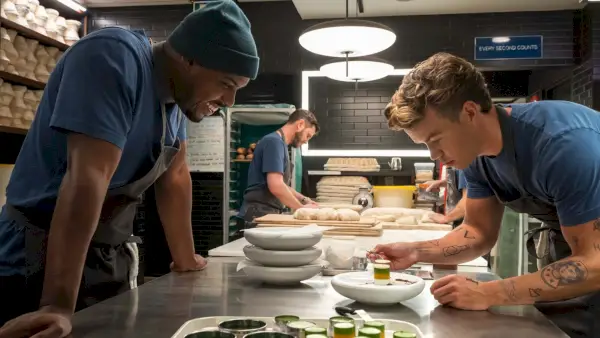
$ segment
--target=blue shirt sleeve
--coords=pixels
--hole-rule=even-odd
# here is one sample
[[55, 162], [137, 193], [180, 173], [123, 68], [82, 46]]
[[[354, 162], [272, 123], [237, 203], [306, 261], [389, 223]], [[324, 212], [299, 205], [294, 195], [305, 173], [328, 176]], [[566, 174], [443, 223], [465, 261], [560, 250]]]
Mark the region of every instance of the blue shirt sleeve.
[[182, 142], [186, 140], [187, 138], [187, 119], [183, 113], [180, 114], [182, 114], [179, 127], [177, 134], [177, 138]]
[[470, 165], [467, 169], [463, 170], [464, 180], [466, 181], [467, 193], [467, 197], [472, 199], [476, 199], [487, 198], [495, 195], [488, 183], [485, 179], [477, 170], [474, 165]]
[[460, 191], [464, 190], [467, 186], [467, 182], [463, 171], [461, 170], [457, 170], [458, 182], [458, 190]]
[[50, 126], [58, 130], [79, 133], [109, 142], [122, 149], [126, 142], [127, 135], [131, 127], [138, 83], [139, 59], [124, 43], [112, 38], [95, 38], [75, 44], [65, 55], [58, 93], [50, 122]]
[[284, 174], [285, 164], [285, 145], [283, 141], [273, 137], [271, 137], [262, 139], [258, 144], [263, 146], [262, 155], [262, 172], [267, 173], [276, 172]]
[[572, 226], [586, 223], [600, 218], [600, 133], [590, 129], [576, 129], [560, 135], [549, 140], [541, 151], [541, 155], [534, 172], [540, 183], [556, 206], [561, 226]]

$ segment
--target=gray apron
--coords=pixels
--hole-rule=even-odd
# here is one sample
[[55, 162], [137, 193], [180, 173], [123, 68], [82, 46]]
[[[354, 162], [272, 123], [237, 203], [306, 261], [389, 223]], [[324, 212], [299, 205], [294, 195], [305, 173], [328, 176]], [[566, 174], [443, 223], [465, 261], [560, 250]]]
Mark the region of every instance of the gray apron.
[[[519, 171], [514, 146], [514, 137], [508, 113], [501, 107], [497, 107], [498, 114], [503, 140], [503, 149], [512, 163], [513, 172], [519, 180], [518, 188], [521, 197], [511, 201], [504, 200], [498, 197], [502, 187], [490, 179], [489, 171], [485, 162], [481, 157], [476, 160], [477, 170], [481, 172], [499, 200], [506, 206], [518, 213], [525, 213], [543, 222], [543, 226], [526, 232], [528, 253], [538, 259], [538, 264], [540, 269], [547, 265], [571, 255], [571, 251], [562, 234], [556, 207], [543, 201], [528, 193], [523, 185], [524, 175]], [[600, 326], [597, 322], [600, 317], [600, 291], [590, 294], [563, 301], [549, 302], [536, 302], [534, 306], [556, 325], [571, 337], [581, 337], [596, 338], [600, 337]], [[538, 234], [545, 234], [539, 237], [539, 248], [546, 248], [543, 253], [538, 251], [534, 243], [534, 237]]]
[[[284, 211], [285, 207], [278, 198], [271, 193], [266, 185], [264, 188], [247, 191], [244, 196], [244, 204], [243, 202], [245, 227], [253, 226], [250, 223], [256, 218], [269, 214], [280, 214]], [[293, 169], [293, 165], [290, 161], [289, 154], [286, 147], [284, 163], [284, 171], [283, 180], [286, 185], [291, 186], [292, 175]], [[284, 142], [286, 142], [284, 134], [281, 129], [276, 131], [282, 138]]]
[[[180, 145], [178, 138], [173, 146], [165, 146], [167, 119], [165, 106], [161, 104], [162, 126], [160, 154], [151, 170], [141, 178], [124, 186], [108, 190], [102, 209], [97, 229], [94, 234], [87, 253], [78, 297], [76, 310], [80, 310], [131, 289], [135, 278], [132, 274], [137, 274], [135, 250], [132, 245], [133, 225], [137, 207], [143, 193], [168, 169], [179, 150]], [[9, 218], [15, 220], [18, 226], [22, 227], [26, 237], [26, 275], [22, 286], [15, 285], [14, 290], [1, 290], [7, 294], [11, 292], [24, 300], [21, 306], [11, 314], [13, 318], [27, 312], [38, 310], [43, 284], [45, 267], [47, 238], [53, 213], [35, 209], [26, 209], [6, 204], [5, 210]], [[183, 115], [179, 112], [180, 122]]]

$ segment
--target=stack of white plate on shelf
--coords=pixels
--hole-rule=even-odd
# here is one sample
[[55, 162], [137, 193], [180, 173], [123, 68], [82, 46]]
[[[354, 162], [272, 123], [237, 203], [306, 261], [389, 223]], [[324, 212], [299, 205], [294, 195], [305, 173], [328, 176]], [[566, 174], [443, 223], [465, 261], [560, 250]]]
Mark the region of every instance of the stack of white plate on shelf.
[[358, 193], [360, 187], [366, 187], [370, 190], [371, 186], [366, 177], [358, 176], [325, 176], [319, 180], [316, 187], [317, 193], [317, 197], [316, 201], [320, 203], [352, 204], [354, 198]]
[[314, 247], [323, 238], [322, 230], [315, 226], [308, 226], [300, 228], [277, 228], [260, 228], [248, 229], [244, 231], [244, 237], [251, 245], [245, 246], [243, 250], [247, 259], [238, 264], [238, 270], [243, 270], [248, 278], [268, 284], [295, 284], [313, 277], [322, 271], [322, 263], [318, 260], [322, 253], [321, 249]]

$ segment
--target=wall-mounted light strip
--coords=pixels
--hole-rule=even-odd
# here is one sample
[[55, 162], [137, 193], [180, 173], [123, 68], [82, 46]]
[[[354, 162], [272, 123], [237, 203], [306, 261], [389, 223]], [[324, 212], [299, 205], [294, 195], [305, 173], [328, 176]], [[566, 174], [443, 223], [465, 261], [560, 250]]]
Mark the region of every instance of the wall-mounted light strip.
[[70, 8], [79, 13], [83, 13], [87, 11], [86, 7], [82, 6], [80, 3], [73, 0], [57, 0], [57, 1], [66, 6]]
[[[330, 156], [345, 157], [359, 156], [370, 157], [429, 157], [430, 155], [429, 150], [399, 150], [395, 149], [387, 150], [376, 150], [372, 149], [356, 150], [328, 149], [318, 149], [310, 150], [308, 143], [302, 146], [302, 155], [307, 156], [330, 157]], [[311, 77], [322, 77], [326, 76], [319, 71], [302, 71], [302, 78], [301, 89], [302, 93], [301, 100], [302, 108], [309, 109], [309, 83]], [[390, 76], [403, 76], [409, 73], [412, 69], [394, 69]]]

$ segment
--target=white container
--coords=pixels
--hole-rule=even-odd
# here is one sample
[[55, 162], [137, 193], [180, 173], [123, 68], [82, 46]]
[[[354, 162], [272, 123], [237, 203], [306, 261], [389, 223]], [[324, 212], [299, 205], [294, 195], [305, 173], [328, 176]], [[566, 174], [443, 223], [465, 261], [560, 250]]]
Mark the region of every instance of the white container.
[[374, 202], [374, 207], [405, 208], [413, 208], [414, 204], [413, 196], [416, 189], [416, 186], [373, 186]]
[[415, 171], [415, 179], [417, 182], [421, 182], [433, 180], [434, 163], [428, 162], [424, 163], [414, 163]]
[[10, 164], [0, 164], [0, 209], [6, 202], [6, 190], [14, 165]]

